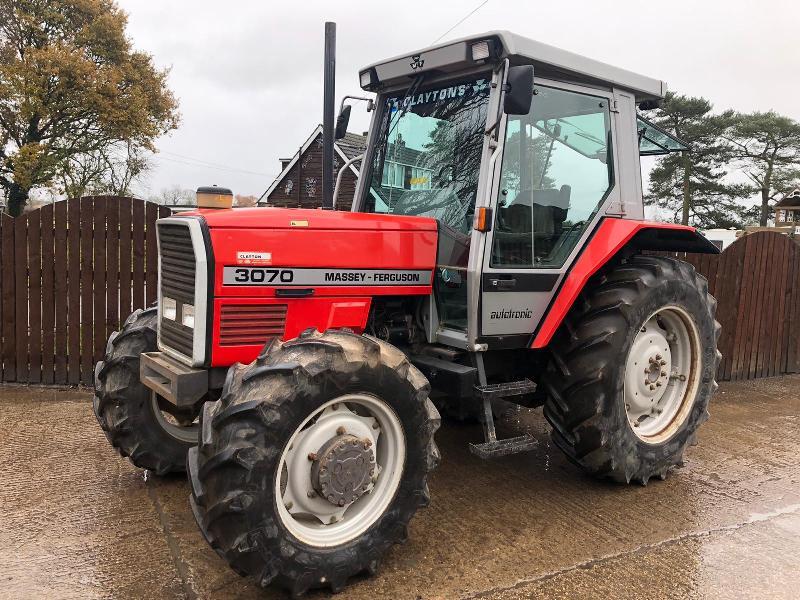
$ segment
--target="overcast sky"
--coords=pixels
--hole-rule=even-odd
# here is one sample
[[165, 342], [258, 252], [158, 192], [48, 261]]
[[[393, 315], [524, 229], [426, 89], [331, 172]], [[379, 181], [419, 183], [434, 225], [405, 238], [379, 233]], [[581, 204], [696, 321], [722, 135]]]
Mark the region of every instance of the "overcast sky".
[[[344, 0], [339, 2], [309, 0], [299, 3], [192, 0], [117, 0], [129, 15], [129, 34], [135, 46], [152, 54], [158, 66], [171, 68], [169, 83], [180, 102], [181, 128], [159, 141], [152, 172], [140, 194], [146, 196], [174, 185], [193, 189], [200, 185], [216, 184], [231, 187], [235, 193], [261, 195], [279, 171], [279, 157], [291, 156], [322, 118], [322, 69], [324, 20], [337, 21], [337, 101], [344, 94], [358, 94], [357, 69], [371, 62], [427, 46], [478, 5], [481, 0], [376, 2]], [[795, 0], [679, 0], [652, 2], [617, 0], [613, 2], [561, 0], [557, 2], [522, 0], [491, 0], [444, 38], [448, 39], [494, 29], [504, 29], [666, 81], [673, 91], [708, 97], [719, 111], [728, 108], [744, 111], [772, 109], [800, 120], [800, 45], [796, 28], [800, 20], [800, 4]], [[366, 112], [355, 107], [350, 129], [359, 132], [366, 128]]]

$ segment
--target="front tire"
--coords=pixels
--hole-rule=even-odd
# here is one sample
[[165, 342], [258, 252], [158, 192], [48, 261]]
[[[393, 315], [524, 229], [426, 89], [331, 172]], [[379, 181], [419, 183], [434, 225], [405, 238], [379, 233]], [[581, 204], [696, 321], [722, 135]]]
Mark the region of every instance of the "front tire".
[[675, 259], [650, 256], [635, 256], [594, 279], [573, 308], [550, 345], [552, 357], [543, 381], [548, 394], [543, 413], [553, 428], [552, 439], [571, 461], [593, 476], [628, 483], [633, 480], [645, 484], [654, 476], [665, 478], [669, 470], [682, 462], [686, 447], [695, 442], [698, 427], [708, 418], [708, 401], [716, 388], [715, 373], [721, 356], [717, 349], [720, 327], [714, 318], [716, 302], [708, 292], [707, 282], [691, 265]]
[[380, 559], [392, 544], [406, 540], [408, 523], [419, 507], [429, 504], [427, 475], [440, 461], [433, 437], [441, 419], [428, 397], [429, 383], [398, 349], [380, 340], [341, 331], [318, 332], [311, 330], [288, 342], [273, 341], [253, 364], [230, 368], [221, 399], [203, 407], [200, 444], [188, 456], [193, 513], [207, 541], [240, 575], [252, 577], [263, 586], [274, 583], [298, 595], [311, 588], [326, 586], [338, 592], [350, 577], [364, 571], [375, 573]]
[[98, 362], [95, 369], [95, 394], [93, 402], [94, 413], [109, 442], [124, 457], [128, 457], [136, 467], [152, 470], [157, 475], [185, 471], [187, 451], [197, 443], [199, 427], [191, 424], [194, 415], [188, 414], [169, 416], [167, 410], [177, 414], [176, 409], [167, 404], [141, 382], [139, 372], [140, 354], [157, 350], [157, 308], [137, 310], [128, 317], [121, 331], [112, 333], [108, 341], [103, 361]]

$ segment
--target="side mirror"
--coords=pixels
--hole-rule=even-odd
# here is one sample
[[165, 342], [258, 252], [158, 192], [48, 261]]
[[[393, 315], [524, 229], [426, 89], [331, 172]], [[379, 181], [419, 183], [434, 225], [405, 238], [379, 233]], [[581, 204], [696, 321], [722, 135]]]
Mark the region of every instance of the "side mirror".
[[338, 140], [344, 138], [348, 128], [351, 110], [351, 105], [344, 105], [341, 111], [337, 118], [335, 129], [335, 139]]
[[532, 65], [519, 65], [509, 67], [507, 75], [503, 109], [506, 114], [515, 115], [526, 115], [529, 113], [533, 96], [533, 78], [534, 70]]

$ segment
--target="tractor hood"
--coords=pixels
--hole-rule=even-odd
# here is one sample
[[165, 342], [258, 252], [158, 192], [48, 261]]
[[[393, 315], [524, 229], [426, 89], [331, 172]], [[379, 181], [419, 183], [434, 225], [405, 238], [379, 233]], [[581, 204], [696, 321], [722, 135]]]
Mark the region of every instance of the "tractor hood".
[[185, 216], [201, 216], [212, 230], [218, 228], [247, 229], [251, 230], [262, 229], [357, 230], [384, 231], [437, 231], [437, 225], [435, 219], [424, 217], [413, 217], [312, 209], [278, 208], [242, 208], [240, 209], [202, 209], [181, 214]]
[[299, 288], [308, 289], [312, 297], [430, 294], [436, 258], [438, 236], [436, 219], [429, 218], [302, 209], [266, 208], [200, 210], [181, 214], [178, 218], [198, 218], [205, 223], [211, 252], [209, 258], [214, 274], [213, 297], [270, 297], [296, 293]]

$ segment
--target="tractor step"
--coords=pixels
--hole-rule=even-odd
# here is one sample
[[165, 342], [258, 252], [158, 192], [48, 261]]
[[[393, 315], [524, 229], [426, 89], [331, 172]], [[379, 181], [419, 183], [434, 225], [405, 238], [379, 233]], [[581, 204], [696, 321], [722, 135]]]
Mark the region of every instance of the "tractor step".
[[535, 392], [536, 384], [528, 379], [518, 381], [475, 386], [474, 391], [477, 398], [482, 400], [483, 406], [483, 427], [485, 439], [483, 443], [469, 444], [470, 452], [482, 459], [495, 458], [532, 450], [539, 442], [528, 433], [517, 437], [502, 439], [497, 438], [491, 401], [513, 396], [517, 396]]
[[476, 444], [472, 443], [469, 444], [470, 452], [482, 459], [495, 458], [532, 450], [538, 445], [538, 441], [529, 434], [525, 434], [521, 436], [485, 442]]
[[475, 386], [475, 393], [479, 398], [492, 400], [532, 393], [536, 391], [537, 387], [535, 383], [528, 379], [525, 379], [517, 381], [485, 385], [483, 386]]

